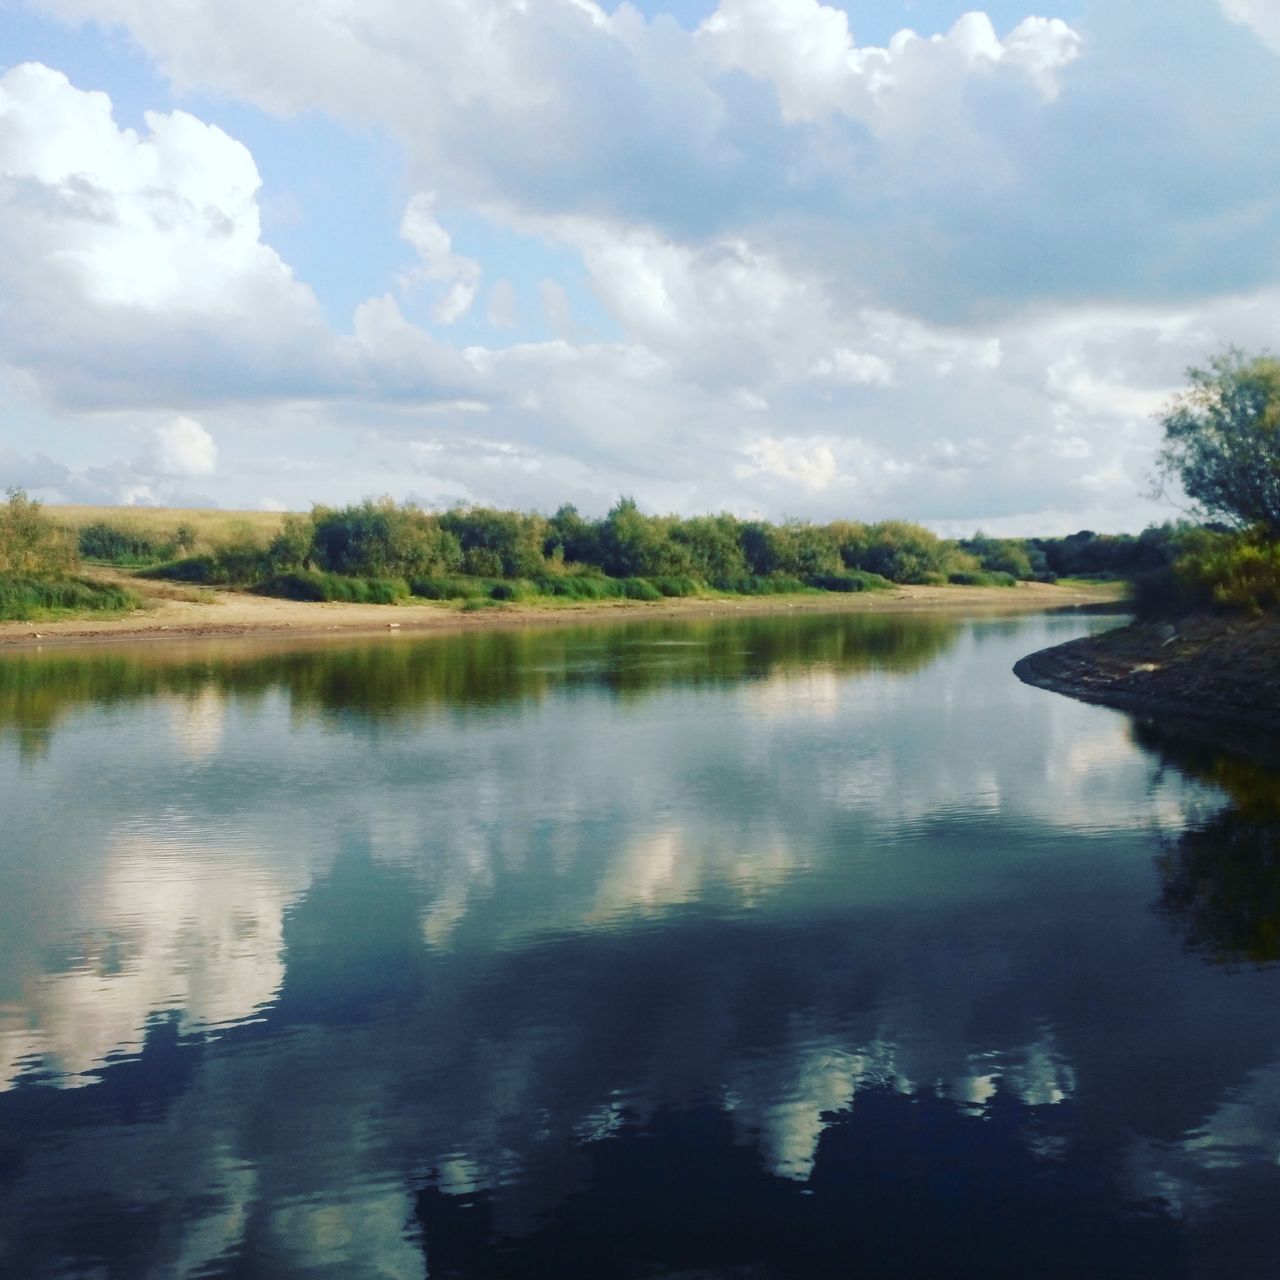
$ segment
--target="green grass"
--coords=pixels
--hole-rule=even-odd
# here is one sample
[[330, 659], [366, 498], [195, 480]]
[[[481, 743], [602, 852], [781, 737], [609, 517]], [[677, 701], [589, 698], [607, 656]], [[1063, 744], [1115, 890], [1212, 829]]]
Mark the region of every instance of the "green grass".
[[408, 597], [410, 593], [409, 585], [402, 580], [393, 578], [365, 578], [312, 571], [298, 571], [276, 575], [254, 588], [256, 594], [301, 601], [338, 601], [352, 603], [393, 604]]
[[1063, 577], [1058, 579], [1056, 585], [1063, 587], [1094, 591], [1102, 590], [1118, 599], [1128, 596], [1133, 588], [1130, 580], [1109, 575], [1087, 576]]
[[114, 584], [101, 584], [78, 578], [67, 577], [54, 579], [10, 578], [0, 579], [0, 620], [28, 620], [71, 615], [84, 612], [100, 613], [124, 611], [138, 607], [141, 601], [134, 592]]

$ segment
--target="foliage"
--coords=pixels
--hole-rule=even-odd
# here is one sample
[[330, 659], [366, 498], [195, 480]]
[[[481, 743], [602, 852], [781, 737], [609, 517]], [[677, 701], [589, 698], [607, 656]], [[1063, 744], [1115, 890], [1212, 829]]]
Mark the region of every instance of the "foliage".
[[948, 580], [951, 584], [981, 587], [1015, 587], [1018, 580], [1012, 573], [998, 571], [975, 570], [959, 570], [948, 574]]
[[100, 584], [74, 577], [38, 578], [0, 576], [0, 620], [28, 620], [65, 611], [121, 611], [138, 607], [140, 600], [132, 591], [114, 584]]
[[[972, 538], [960, 541], [958, 549], [976, 560], [980, 570], [1003, 574], [1014, 579], [1030, 580], [1039, 576], [1044, 571], [1043, 567], [1038, 571], [1032, 560], [1027, 544], [1022, 539], [1000, 539], [989, 537], [979, 531]], [[973, 572], [964, 570], [952, 570], [952, 581], [957, 581], [956, 572]], [[1043, 561], [1043, 552], [1039, 552], [1039, 559]]]
[[462, 566], [465, 572], [485, 576], [514, 578], [535, 576], [544, 570], [549, 523], [543, 516], [483, 507], [453, 509], [435, 518], [442, 533], [455, 539], [462, 552]]
[[32, 499], [20, 488], [7, 489], [7, 500], [0, 508], [0, 574], [9, 577], [56, 577], [70, 572], [76, 565], [76, 553], [72, 538], [48, 519], [39, 501]]
[[[84, 558], [129, 566], [148, 565], [172, 559], [180, 550], [178, 535], [166, 539], [148, 530], [122, 522], [98, 521], [81, 527], [78, 534], [78, 552]], [[183, 531], [185, 538], [193, 542], [194, 536], [189, 527]]]
[[1160, 419], [1166, 437], [1157, 462], [1161, 479], [1175, 478], [1203, 514], [1222, 518], [1238, 527], [1261, 526], [1274, 538], [1280, 537], [1280, 361], [1268, 355], [1250, 356], [1233, 347], [1210, 361], [1208, 369], [1188, 368], [1190, 387], [1173, 400]]
[[302, 601], [339, 601], [351, 603], [392, 604], [410, 595], [409, 587], [403, 580], [394, 578], [368, 578], [334, 574], [311, 570], [301, 570], [276, 575], [256, 587], [256, 592], [263, 595]]
[[[428, 576], [456, 571], [461, 567], [462, 549], [455, 533], [444, 527], [443, 520], [410, 505], [398, 506], [389, 497], [335, 509], [317, 506], [310, 517], [313, 530], [310, 550], [302, 562], [312, 561], [317, 568], [334, 573], [372, 577], [395, 576], [401, 577]], [[293, 545], [302, 546], [303, 526], [285, 532]]]
[[1239, 535], [1205, 535], [1190, 541], [1186, 552], [1178, 561], [1175, 568], [1183, 598], [1256, 613], [1280, 608], [1280, 544], [1259, 529]]

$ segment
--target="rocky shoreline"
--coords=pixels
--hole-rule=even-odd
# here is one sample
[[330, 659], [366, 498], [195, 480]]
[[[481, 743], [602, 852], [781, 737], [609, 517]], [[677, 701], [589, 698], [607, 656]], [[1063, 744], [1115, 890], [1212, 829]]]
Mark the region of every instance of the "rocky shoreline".
[[1272, 730], [1280, 729], [1280, 617], [1251, 618], [1199, 615], [1168, 623], [1135, 623], [1107, 632], [1075, 640], [1026, 656], [1015, 665], [1014, 673], [1026, 683], [1079, 699], [1146, 714]]

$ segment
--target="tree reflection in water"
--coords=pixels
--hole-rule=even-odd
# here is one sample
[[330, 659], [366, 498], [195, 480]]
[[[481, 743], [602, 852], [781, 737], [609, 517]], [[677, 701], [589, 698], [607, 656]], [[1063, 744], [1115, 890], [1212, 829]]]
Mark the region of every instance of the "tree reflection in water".
[[1157, 908], [1184, 928], [1188, 948], [1222, 964], [1269, 964], [1280, 960], [1280, 796], [1274, 766], [1156, 724], [1139, 723], [1133, 728], [1136, 742], [1182, 772], [1221, 789], [1228, 803], [1208, 818], [1190, 824], [1180, 835], [1167, 841], [1157, 863], [1162, 885]]
[[734, 1277], [743, 1280], [843, 1280], [851, 1276], [1002, 1280], [1120, 1280], [1157, 1275], [1170, 1280], [1187, 1274], [1181, 1226], [1159, 1205], [1125, 1200], [1108, 1180], [1107, 1167], [1065, 1140], [1074, 1118], [1063, 1108], [1028, 1106], [1002, 1088], [977, 1111], [928, 1090], [906, 1095], [887, 1085], [861, 1090], [845, 1111], [829, 1115], [809, 1182], [800, 1183], [767, 1173], [754, 1146], [742, 1143], [726, 1110], [710, 1106], [657, 1114], [563, 1154], [576, 1165], [580, 1185], [546, 1218], [505, 1234], [501, 1226], [514, 1196], [501, 1186], [458, 1196], [427, 1185], [416, 1202], [430, 1275], [475, 1280], [531, 1280], [552, 1276], [590, 1276], [594, 1280], [631, 1280], [635, 1277]]

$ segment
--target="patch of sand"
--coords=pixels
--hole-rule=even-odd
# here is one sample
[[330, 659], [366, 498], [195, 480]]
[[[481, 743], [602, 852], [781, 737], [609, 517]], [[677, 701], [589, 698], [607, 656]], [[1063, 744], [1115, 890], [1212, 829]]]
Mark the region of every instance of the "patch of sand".
[[282, 600], [235, 591], [186, 587], [134, 578], [102, 569], [93, 575], [103, 580], [124, 582], [144, 597], [144, 607], [129, 614], [103, 618], [90, 615], [40, 622], [0, 622], [0, 648], [268, 634], [323, 635], [335, 632], [366, 633], [570, 624], [664, 616], [691, 617], [788, 612], [904, 612], [933, 611], [993, 613], [1035, 612], [1114, 601], [1115, 592], [1021, 582], [1016, 588], [944, 587], [899, 587], [883, 592], [766, 597], [665, 599], [653, 602], [629, 601], [508, 604], [468, 612], [446, 602], [410, 601], [393, 606]]

